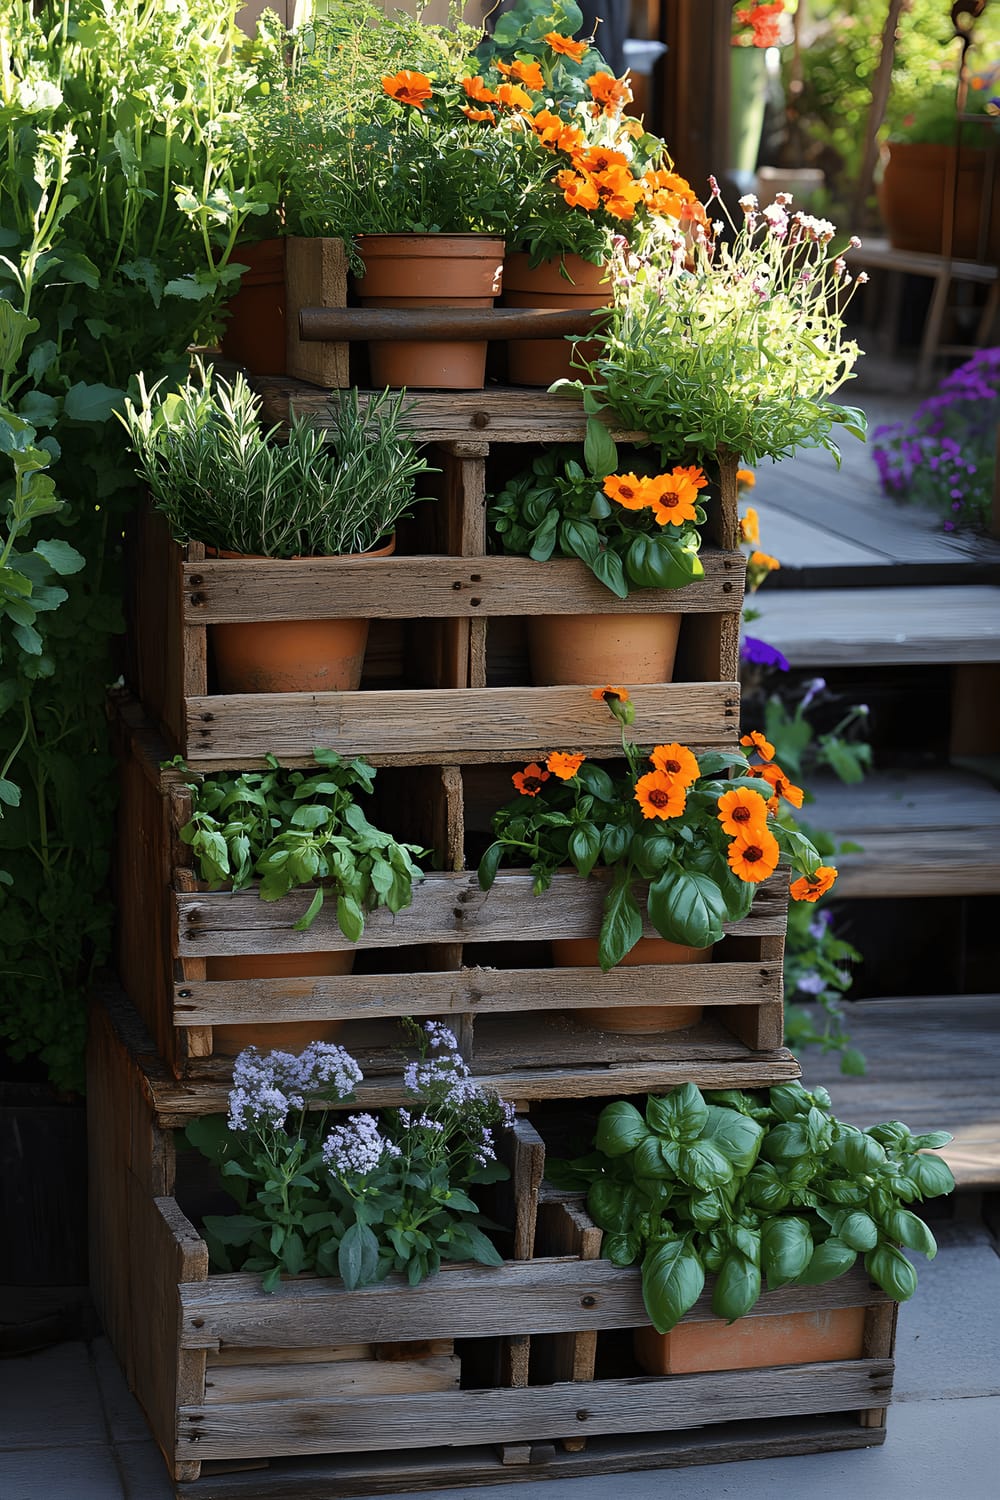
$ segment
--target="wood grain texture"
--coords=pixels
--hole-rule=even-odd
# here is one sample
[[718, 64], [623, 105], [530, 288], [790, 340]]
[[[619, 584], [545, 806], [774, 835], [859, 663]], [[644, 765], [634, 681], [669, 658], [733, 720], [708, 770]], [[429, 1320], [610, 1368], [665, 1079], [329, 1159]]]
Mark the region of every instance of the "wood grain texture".
[[786, 591], [762, 591], [754, 602], [760, 616], [754, 631], [782, 652], [793, 667], [1000, 662], [1000, 585], [978, 585], [925, 588], [901, 587], [810, 590], [807, 595]]
[[353, 1360], [324, 1363], [264, 1363], [235, 1366], [215, 1366], [206, 1372], [204, 1401], [208, 1405], [268, 1402], [305, 1402], [362, 1396], [387, 1396], [432, 1391], [446, 1392], [459, 1389], [461, 1362], [455, 1355], [400, 1361]]
[[347, 255], [341, 239], [289, 236], [285, 240], [286, 372], [288, 376], [326, 388], [344, 388], [350, 384], [348, 344], [344, 341], [331, 340], [320, 343], [305, 340], [300, 332], [299, 315], [303, 308], [343, 308], [347, 299]]
[[681, 612], [699, 614], [721, 612], [738, 616], [742, 605], [744, 566], [740, 553], [707, 548], [701, 555], [706, 575], [677, 590], [640, 589], [621, 600], [598, 582], [580, 560], [567, 558], [542, 563], [522, 557], [485, 555], [481, 508], [469, 472], [481, 470], [482, 461], [468, 460], [463, 464], [462, 513], [470, 518], [456, 528], [454, 556], [331, 557], [325, 558], [237, 560], [215, 559], [181, 565], [185, 623], [202, 626], [225, 622], [365, 617], [397, 619], [571, 614], [598, 611], [606, 614]]

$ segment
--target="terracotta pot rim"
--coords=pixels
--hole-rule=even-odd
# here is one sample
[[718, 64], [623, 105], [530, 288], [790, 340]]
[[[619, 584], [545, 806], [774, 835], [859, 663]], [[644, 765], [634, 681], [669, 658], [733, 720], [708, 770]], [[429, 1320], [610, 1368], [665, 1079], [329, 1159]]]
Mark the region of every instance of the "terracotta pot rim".
[[388, 249], [391, 253], [395, 253], [395, 247], [415, 245], [424, 248], [433, 254], [451, 255], [455, 252], [449, 247], [456, 246], [460, 249], [475, 251], [484, 256], [504, 255], [506, 245], [503, 238], [485, 233], [446, 234], [433, 232], [389, 232], [355, 235], [355, 241], [360, 252], [371, 247], [377, 254]]

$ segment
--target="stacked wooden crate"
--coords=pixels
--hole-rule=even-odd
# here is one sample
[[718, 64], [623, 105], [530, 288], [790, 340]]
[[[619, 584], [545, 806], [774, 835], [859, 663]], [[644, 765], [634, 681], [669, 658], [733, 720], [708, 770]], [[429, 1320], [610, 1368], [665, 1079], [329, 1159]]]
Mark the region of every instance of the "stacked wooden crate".
[[[280, 1461], [253, 1482], [199, 1467], [364, 1452], [365, 1462], [328, 1457], [296, 1494], [325, 1493], [322, 1483], [386, 1489], [494, 1479], [513, 1461], [554, 1477], [570, 1472], [585, 1433], [587, 1472], [879, 1442], [891, 1374], [892, 1306], [863, 1276], [764, 1297], [760, 1311], [866, 1306], [864, 1357], [815, 1366], [641, 1379], [610, 1350], [610, 1376], [596, 1357], [599, 1336], [645, 1324], [638, 1272], [598, 1260], [600, 1236], [581, 1208], [541, 1184], [545, 1149], [531, 1122], [533, 1108], [661, 1090], [686, 1080], [710, 1088], [766, 1086], [798, 1076], [798, 1064], [782, 1046], [781, 964], [788, 880], [779, 874], [760, 888], [751, 916], [731, 927], [710, 964], [611, 971], [550, 967], [550, 940], [597, 935], [603, 888], [568, 871], [536, 898], [528, 874], [503, 870], [489, 894], [479, 890], [474, 867], [488, 836], [488, 812], [510, 796], [510, 771], [559, 747], [610, 760], [621, 752], [617, 723], [586, 687], [531, 687], [520, 622], [528, 615], [682, 611], [678, 664], [672, 684], [631, 684], [639, 744], [677, 738], [697, 749], [734, 747], [739, 735], [737, 648], [743, 579], [732, 468], [717, 475], [701, 580], [674, 594], [643, 591], [618, 601], [579, 564], [487, 556], [485, 494], [542, 444], [583, 441], [583, 419], [576, 403], [532, 391], [415, 397], [410, 421], [440, 470], [438, 504], [422, 508], [391, 559], [310, 559], [289, 588], [287, 563], [209, 561], [199, 547], [177, 548], [154, 515], [143, 519], [134, 553], [133, 698], [114, 703], [123, 785], [119, 848], [120, 974], [135, 1011], [96, 1009], [92, 1058], [95, 1264], [103, 1316], [170, 1464], [195, 1495], [286, 1493]], [[183, 1210], [200, 1200], [178, 1189], [173, 1132], [195, 1117], [225, 1111], [230, 1063], [217, 1044], [216, 1028], [266, 1022], [343, 1022], [339, 1037], [365, 1071], [356, 1102], [366, 1108], [402, 1103], [403, 1046], [395, 1017], [447, 1017], [475, 1074], [518, 1106], [501, 1270], [451, 1268], [419, 1289], [388, 1284], [349, 1293], [336, 1283], [300, 1277], [266, 1296], [252, 1277], [208, 1275], [206, 1247]], [[316, 745], [367, 758], [379, 769], [377, 822], [434, 850], [433, 866], [403, 913], [372, 912], [359, 945], [347, 944], [326, 906], [307, 933], [293, 931], [309, 893], [263, 904], [254, 890], [211, 893], [200, 886], [178, 833], [188, 817], [190, 774], [161, 763], [178, 751], [194, 773], [261, 766], [269, 752], [291, 766], [312, 765]], [[217, 622], [370, 615], [374, 619], [361, 692], [225, 695], [213, 691], [209, 630]], [[211, 957], [339, 950], [358, 949], [351, 975], [238, 981], [205, 978]], [[590, 1006], [705, 1005], [703, 1023], [659, 1037], [600, 1032], [573, 1019]], [[325, 397], [284, 380], [266, 386], [272, 417], [292, 398], [324, 419]], [[381, 1381], [377, 1346], [387, 1333], [422, 1356], [397, 1363], [422, 1368]], [[462, 1389], [455, 1389], [452, 1342], [460, 1339]], [[422, 1449], [394, 1466], [376, 1453]], [[678, 1439], [706, 1422], [739, 1424]]]

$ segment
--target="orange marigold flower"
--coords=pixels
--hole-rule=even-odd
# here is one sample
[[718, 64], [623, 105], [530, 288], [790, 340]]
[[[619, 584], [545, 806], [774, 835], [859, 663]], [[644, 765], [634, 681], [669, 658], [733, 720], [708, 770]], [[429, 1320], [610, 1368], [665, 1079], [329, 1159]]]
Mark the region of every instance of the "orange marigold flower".
[[422, 110], [425, 102], [432, 97], [433, 93], [430, 79], [422, 73], [404, 69], [393, 75], [381, 78], [384, 92], [396, 101], [414, 106]]
[[580, 150], [574, 154], [573, 165], [578, 171], [594, 174], [606, 173], [615, 168], [624, 169], [631, 177], [629, 159], [621, 152], [609, 147], [591, 146]]
[[740, 744], [750, 750], [755, 750], [764, 761], [772, 761], [775, 753], [774, 747], [761, 732], [755, 730], [741, 737]]
[[520, 794], [533, 797], [538, 795], [545, 781], [549, 779], [549, 772], [533, 761], [524, 767], [523, 772], [517, 772], [512, 775], [512, 781], [516, 789]]
[[588, 49], [588, 43], [584, 41], [576, 41], [557, 32], [550, 32], [544, 36], [544, 40], [554, 52], [572, 58], [575, 62], [580, 62]]
[[767, 802], [764, 796], [748, 788], [737, 788], [724, 793], [717, 801], [717, 816], [722, 825], [723, 831], [733, 837], [749, 837], [752, 830], [766, 829]]
[[622, 703], [629, 702], [630, 696], [626, 688], [607, 684], [604, 688], [595, 688], [590, 695], [594, 700], [607, 702], [610, 697]]
[[677, 743], [654, 746], [649, 758], [656, 770], [671, 780], [674, 784], [686, 787], [696, 780], [700, 774], [700, 768], [696, 757], [688, 748]]
[[768, 572], [780, 569], [780, 561], [773, 557], [758, 550], [751, 553], [748, 560], [750, 567], [763, 568]]
[[486, 86], [481, 74], [474, 77], [466, 77], [461, 80], [461, 84], [468, 98], [479, 103], [488, 104], [497, 103], [497, 96], [495, 92]]
[[488, 122], [492, 124], [496, 124], [496, 116], [491, 108], [476, 109], [469, 106], [463, 106], [461, 111], [471, 122]]
[[545, 109], [539, 111], [533, 116], [526, 116], [527, 122], [538, 136], [542, 144], [552, 150], [558, 149], [570, 154], [578, 150], [584, 140], [583, 132], [577, 127], [568, 124], [557, 114]]
[[783, 798], [796, 808], [801, 808], [804, 797], [803, 790], [792, 783], [777, 764], [768, 764], [757, 769], [757, 773], [773, 788], [774, 795], [769, 805], [771, 811], [777, 811], [778, 798]]
[[595, 174], [594, 178], [602, 205], [606, 212], [616, 219], [627, 220], [635, 216], [636, 206], [643, 195], [641, 185], [636, 181], [627, 167], [613, 166], [606, 171]]
[[496, 93], [498, 102], [505, 107], [522, 109], [530, 112], [534, 106], [529, 94], [520, 85], [507, 82], [498, 86]]
[[742, 487], [751, 488], [755, 487], [756, 479], [754, 471], [749, 469], [741, 468], [737, 470], [736, 476], [737, 484]]
[[780, 852], [777, 841], [768, 829], [756, 828], [745, 834], [741, 833], [732, 841], [727, 852], [727, 859], [730, 867], [738, 878], [748, 883], [757, 883], [771, 875], [777, 866]]
[[795, 901], [815, 902], [830, 890], [837, 878], [838, 873], [835, 867], [819, 865], [814, 876], [803, 876], [790, 885], [790, 897]]
[[596, 185], [592, 179], [569, 170], [563, 170], [557, 174], [555, 181], [563, 191], [565, 201], [571, 207], [577, 207], [588, 212], [598, 208], [601, 202]]
[[740, 519], [739, 524], [741, 541], [749, 543], [759, 543], [759, 518], [755, 507], [748, 507], [744, 515]]
[[652, 771], [638, 779], [635, 790], [635, 800], [639, 803], [644, 819], [659, 818], [663, 819], [680, 815], [684, 810], [686, 802], [686, 787], [660, 771]]
[[648, 502], [657, 521], [662, 525], [681, 526], [687, 522], [696, 520], [696, 506], [697, 490], [686, 478], [676, 478], [676, 474], [658, 476], [649, 482]]
[[633, 472], [621, 475], [608, 475], [604, 481], [603, 492], [607, 496], [629, 510], [639, 510], [647, 507], [649, 502], [648, 498], [647, 481], [639, 479]]
[[600, 71], [591, 76], [587, 81], [587, 86], [595, 102], [602, 107], [605, 114], [612, 115], [616, 113], [634, 98], [627, 80], [618, 78], [606, 72]]
[[561, 780], [568, 780], [573, 778], [586, 758], [585, 754], [579, 753], [552, 752], [548, 757], [546, 763], [547, 769]]
[[675, 478], [687, 480], [697, 491], [706, 488], [709, 482], [703, 470], [699, 466], [692, 465], [688, 466], [675, 466], [671, 472]]
[[529, 58], [517, 58], [508, 70], [498, 63], [498, 67], [507, 77], [512, 77], [533, 91], [538, 92], [544, 88], [544, 80], [540, 65], [537, 61]]

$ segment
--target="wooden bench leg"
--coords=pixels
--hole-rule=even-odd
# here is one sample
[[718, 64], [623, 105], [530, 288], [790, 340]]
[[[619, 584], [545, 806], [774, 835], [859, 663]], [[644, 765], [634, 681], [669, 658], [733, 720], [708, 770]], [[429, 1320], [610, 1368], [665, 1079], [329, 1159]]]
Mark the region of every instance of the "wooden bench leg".
[[941, 340], [941, 335], [951, 282], [950, 268], [943, 266], [934, 276], [934, 288], [925, 324], [914, 385], [916, 391], [926, 390], [931, 383], [934, 359]]

